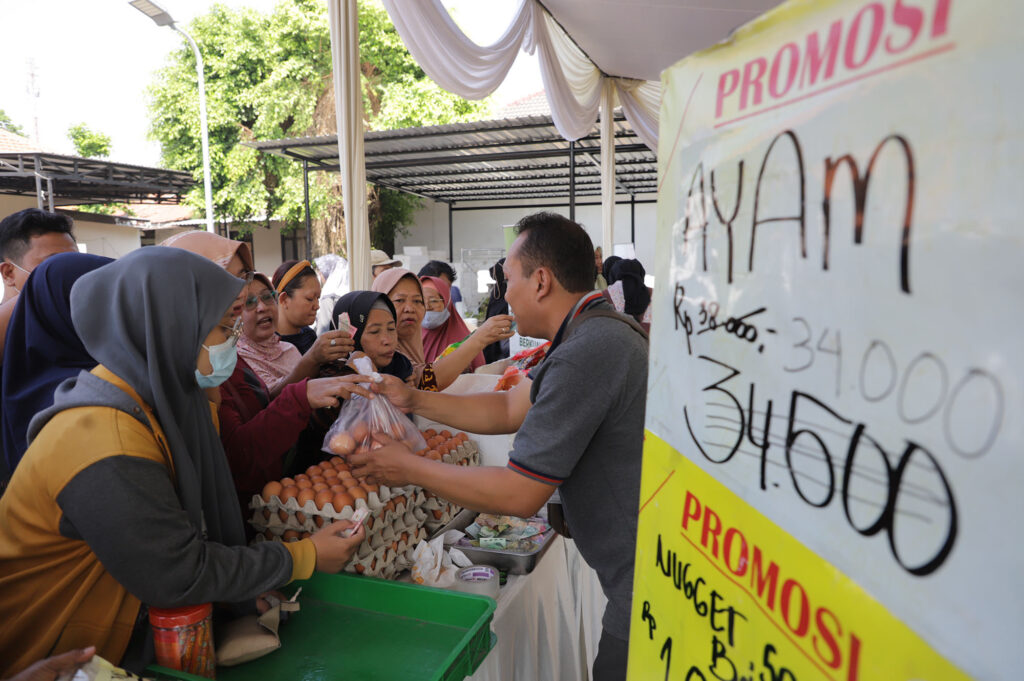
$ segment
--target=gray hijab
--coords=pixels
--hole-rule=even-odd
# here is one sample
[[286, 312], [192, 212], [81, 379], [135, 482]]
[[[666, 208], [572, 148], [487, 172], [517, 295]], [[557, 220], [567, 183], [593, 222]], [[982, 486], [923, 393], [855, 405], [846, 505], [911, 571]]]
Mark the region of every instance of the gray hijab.
[[72, 321], [84, 345], [94, 359], [130, 385], [153, 410], [167, 440], [175, 468], [176, 484], [180, 501], [198, 531], [205, 527], [207, 539], [229, 545], [245, 544], [243, 525], [231, 472], [204, 393], [195, 380], [196, 361], [203, 341], [219, 322], [245, 283], [204, 257], [176, 248], [142, 248], [80, 278], [74, 285], [71, 296]]

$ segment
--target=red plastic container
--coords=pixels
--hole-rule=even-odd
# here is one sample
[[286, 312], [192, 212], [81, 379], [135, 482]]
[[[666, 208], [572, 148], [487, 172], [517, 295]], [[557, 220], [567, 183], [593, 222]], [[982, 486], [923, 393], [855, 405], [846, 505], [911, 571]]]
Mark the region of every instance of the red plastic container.
[[149, 619], [153, 632], [157, 663], [161, 666], [202, 676], [212, 679], [216, 678], [215, 666], [216, 660], [214, 649], [211, 604], [198, 605], [172, 609], [149, 608]]

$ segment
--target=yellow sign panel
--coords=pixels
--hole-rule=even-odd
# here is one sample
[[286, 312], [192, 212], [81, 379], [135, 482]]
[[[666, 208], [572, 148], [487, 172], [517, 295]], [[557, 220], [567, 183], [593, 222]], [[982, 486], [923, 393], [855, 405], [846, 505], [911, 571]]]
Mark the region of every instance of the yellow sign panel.
[[634, 592], [629, 668], [630, 679], [683, 679], [687, 681], [884, 681], [959, 681], [968, 679], [849, 578], [792, 537], [649, 431], [645, 446], [636, 565], [640, 579]]

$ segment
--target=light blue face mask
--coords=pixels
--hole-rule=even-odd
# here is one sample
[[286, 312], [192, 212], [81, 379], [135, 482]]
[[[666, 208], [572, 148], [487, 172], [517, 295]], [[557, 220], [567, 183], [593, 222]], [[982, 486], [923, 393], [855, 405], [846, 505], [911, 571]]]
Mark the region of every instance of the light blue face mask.
[[450, 315], [448, 308], [441, 311], [426, 311], [424, 318], [421, 324], [422, 327], [428, 329], [435, 329], [447, 321]]
[[200, 388], [214, 388], [219, 386], [231, 376], [236, 366], [237, 360], [236, 338], [230, 338], [223, 343], [212, 346], [202, 345], [208, 350], [210, 363], [212, 367], [212, 373], [205, 375], [196, 368], [196, 379]]

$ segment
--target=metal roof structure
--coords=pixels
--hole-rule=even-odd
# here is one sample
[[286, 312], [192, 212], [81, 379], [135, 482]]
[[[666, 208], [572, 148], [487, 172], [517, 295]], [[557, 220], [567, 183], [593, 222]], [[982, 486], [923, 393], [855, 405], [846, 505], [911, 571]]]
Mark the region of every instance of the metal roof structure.
[[76, 205], [115, 202], [160, 203], [180, 203], [182, 196], [194, 185], [191, 173], [42, 152], [0, 152], [0, 193], [15, 194], [36, 194], [41, 208], [46, 202], [52, 211], [54, 205]]
[[[600, 196], [599, 128], [574, 143], [563, 139], [548, 116], [536, 116], [370, 132], [364, 136], [367, 182], [451, 204], [471, 201], [536, 199], [591, 196]], [[657, 191], [657, 160], [654, 152], [642, 143], [619, 112], [615, 113], [616, 179], [618, 193], [634, 196]], [[244, 143], [258, 150], [301, 161], [308, 170], [339, 170], [337, 135]]]

